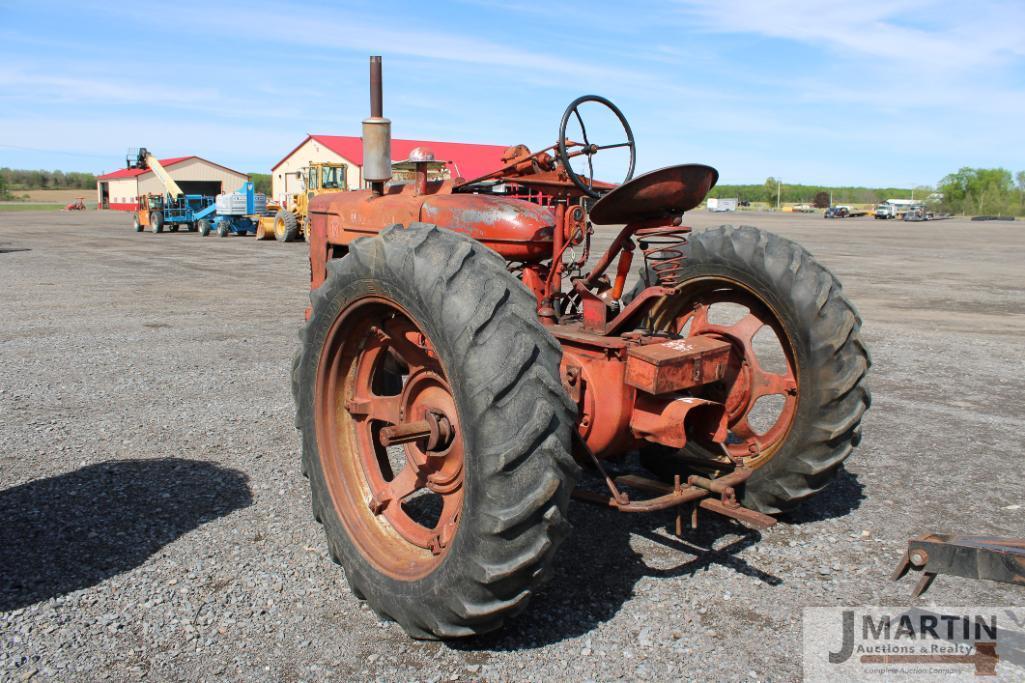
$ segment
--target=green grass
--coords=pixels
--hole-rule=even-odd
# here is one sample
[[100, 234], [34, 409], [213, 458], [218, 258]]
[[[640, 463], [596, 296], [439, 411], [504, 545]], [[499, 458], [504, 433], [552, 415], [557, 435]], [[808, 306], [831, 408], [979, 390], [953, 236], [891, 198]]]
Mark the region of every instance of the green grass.
[[65, 204], [59, 204], [47, 203], [43, 204], [37, 203], [19, 203], [0, 203], [0, 212], [15, 212], [38, 211], [58, 211], [64, 208]]

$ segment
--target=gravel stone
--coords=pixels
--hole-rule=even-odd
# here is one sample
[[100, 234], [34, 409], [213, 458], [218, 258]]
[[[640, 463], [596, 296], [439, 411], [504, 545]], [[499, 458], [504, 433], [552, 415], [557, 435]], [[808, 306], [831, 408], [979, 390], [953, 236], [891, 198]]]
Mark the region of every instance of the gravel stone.
[[[821, 605], [908, 604], [912, 581], [887, 580], [910, 536], [947, 529], [1020, 536], [1025, 469], [1008, 466], [1007, 454], [1025, 450], [1019, 391], [1025, 380], [1025, 290], [1020, 277], [1025, 248], [1022, 224], [972, 224], [956, 220], [916, 225], [869, 220], [823, 221], [817, 216], [744, 214], [743, 221], [796, 238], [837, 274], [865, 319], [864, 336], [876, 362], [870, 378], [875, 403], [865, 420], [861, 445], [830, 489], [765, 532], [754, 532], [707, 513], [681, 540], [672, 536], [673, 514], [623, 515], [573, 502], [568, 515], [574, 529], [553, 566], [552, 578], [524, 612], [496, 633], [453, 643], [411, 641], [395, 624], [380, 621], [353, 596], [311, 516], [308, 486], [299, 470], [299, 445], [289, 388], [289, 367], [309, 293], [306, 244], [257, 243], [251, 238], [205, 239], [191, 233], [135, 234], [125, 213], [0, 213], [0, 554], [0, 681], [219, 681], [800, 680], [801, 608]], [[939, 576], [927, 597], [935, 604], [1020, 605], [1020, 588]], [[721, 222], [721, 217], [697, 212], [685, 219], [699, 228]], [[594, 248], [607, 245], [614, 231], [599, 226]]]

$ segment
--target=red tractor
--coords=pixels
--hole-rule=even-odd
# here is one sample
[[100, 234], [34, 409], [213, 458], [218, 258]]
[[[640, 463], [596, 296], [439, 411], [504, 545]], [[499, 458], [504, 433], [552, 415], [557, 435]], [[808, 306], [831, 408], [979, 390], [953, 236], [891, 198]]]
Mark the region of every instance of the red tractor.
[[[371, 58], [371, 117], [364, 122], [364, 172], [371, 189], [320, 195], [310, 200], [311, 305], [293, 366], [292, 383], [314, 516], [324, 527], [332, 557], [343, 566], [353, 593], [417, 638], [462, 637], [491, 630], [525, 607], [570, 529], [565, 514], [571, 496], [623, 512], [676, 511], [704, 509], [761, 529], [776, 522], [771, 514], [790, 509], [825, 488], [860, 439], [860, 421], [871, 400], [863, 379], [871, 362], [859, 335], [861, 320], [833, 275], [798, 244], [755, 228], [726, 226], [694, 234], [682, 224], [683, 213], [697, 206], [717, 181], [718, 171], [705, 165], [675, 165], [632, 178], [635, 139], [624, 116], [610, 101], [594, 96], [579, 98], [564, 112], [557, 144], [535, 153], [520, 145], [507, 150], [502, 169], [477, 179], [429, 180], [426, 162], [409, 182], [391, 182], [389, 121], [382, 116], [380, 57]], [[579, 106], [606, 106], [622, 126], [623, 139], [601, 145], [588, 138]], [[593, 179], [593, 157], [615, 147], [629, 153], [629, 170], [618, 186]], [[652, 476], [609, 476], [602, 462], [637, 451]], [[623, 225], [604, 253], [590, 259], [593, 225]], [[604, 478], [607, 493], [574, 489], [581, 466]], [[566, 136], [573, 121], [581, 123], [582, 142]], [[635, 262], [641, 272], [636, 286], [626, 287]], [[775, 409], [759, 413], [758, 406], [770, 398]]]

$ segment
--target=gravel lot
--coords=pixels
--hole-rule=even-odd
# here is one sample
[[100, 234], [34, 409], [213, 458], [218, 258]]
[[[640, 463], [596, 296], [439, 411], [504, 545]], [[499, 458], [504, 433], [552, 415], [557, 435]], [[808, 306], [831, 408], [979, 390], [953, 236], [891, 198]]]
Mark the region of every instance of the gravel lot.
[[[474, 640], [450, 643], [412, 641], [395, 624], [381, 623], [348, 591], [342, 571], [327, 558], [320, 527], [311, 519], [287, 375], [308, 291], [304, 246], [186, 234], [134, 234], [127, 214], [86, 212], [71, 214], [0, 214], [0, 679], [9, 680], [566, 680], [796, 680], [800, 678], [801, 607], [909, 603], [912, 580], [887, 581], [908, 537], [929, 530], [1021, 535], [1025, 524], [1025, 418], [1022, 414], [1025, 346], [1025, 224], [949, 222], [915, 224], [752, 214], [725, 218], [697, 212], [690, 221], [699, 228], [733, 219], [797, 238], [840, 277], [865, 319], [864, 334], [875, 362], [870, 382], [876, 400], [864, 423], [864, 440], [840, 478], [823, 495], [764, 534], [710, 518], [681, 542], [670, 535], [672, 514], [622, 515], [574, 503], [569, 514], [575, 531], [560, 553], [554, 579], [504, 631]], [[940, 577], [922, 602], [938, 605], [1021, 605], [1024, 593], [1007, 585]]]

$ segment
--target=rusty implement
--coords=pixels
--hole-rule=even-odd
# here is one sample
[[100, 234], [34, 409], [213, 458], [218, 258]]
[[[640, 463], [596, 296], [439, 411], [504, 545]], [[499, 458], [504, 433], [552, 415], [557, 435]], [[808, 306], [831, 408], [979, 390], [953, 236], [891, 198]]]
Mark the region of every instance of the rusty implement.
[[925, 534], [911, 540], [892, 578], [897, 581], [912, 569], [924, 573], [911, 594], [916, 598], [925, 592], [938, 574], [947, 574], [964, 578], [991, 580], [1025, 586], [1025, 539], [1003, 538], [984, 536], [963, 536], [943, 534]]
[[[752, 469], [740, 468], [714, 479], [696, 475], [689, 476], [683, 485], [678, 475], [672, 485], [636, 475], [627, 475], [611, 478], [601, 463], [578, 437], [576, 442], [587, 454], [596, 468], [603, 476], [610, 492], [606, 495], [578, 488], [573, 491], [573, 497], [580, 501], [611, 508], [623, 512], [650, 512], [672, 508], [677, 508], [676, 535], [682, 535], [682, 520], [679, 510], [680, 506], [691, 503], [691, 525], [696, 528], [698, 508], [704, 509], [736, 520], [749, 528], [766, 529], [778, 523], [775, 518], [744, 507], [737, 500], [736, 489], [750, 477]], [[646, 500], [631, 500], [627, 494], [620, 490], [620, 485], [657, 495]]]

